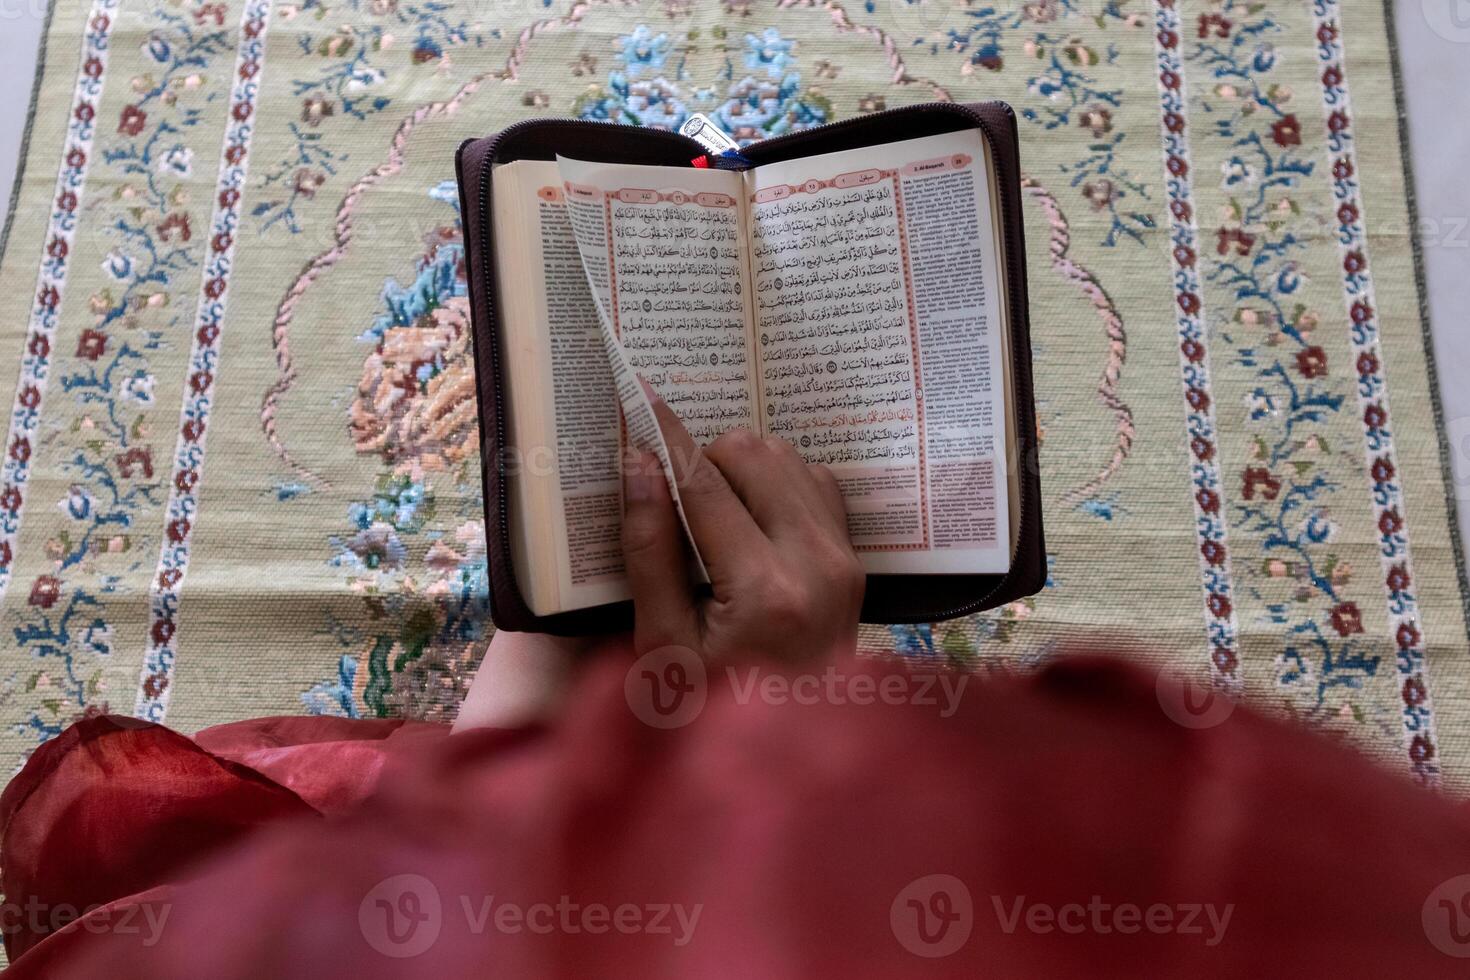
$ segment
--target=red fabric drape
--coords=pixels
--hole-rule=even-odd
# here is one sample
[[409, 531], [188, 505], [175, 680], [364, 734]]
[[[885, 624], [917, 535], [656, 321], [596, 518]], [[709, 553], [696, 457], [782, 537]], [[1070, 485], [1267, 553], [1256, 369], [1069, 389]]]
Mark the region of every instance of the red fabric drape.
[[[1470, 869], [1470, 823], [1462, 810], [1332, 743], [1238, 708], [1222, 725], [1198, 731], [1176, 725], [1159, 706], [1152, 677], [1111, 661], [1064, 661], [1026, 679], [969, 680], [955, 705], [920, 703], [913, 675], [897, 674], [908, 702], [859, 704], [825, 695], [808, 704], [748, 689], [749, 668], [712, 672], [705, 709], [686, 727], [663, 731], [641, 723], [625, 699], [626, 649], [590, 664], [556, 728], [455, 734], [435, 726], [296, 718], [237, 723], [186, 739], [159, 727], [111, 718], [86, 720], [38, 751], [0, 800], [6, 902], [101, 907], [63, 929], [6, 922], [15, 978], [148, 977], [791, 976], [1460, 976], [1466, 964], [1434, 947], [1424, 909], [1436, 888]], [[848, 695], [859, 673], [880, 691], [885, 668], [851, 663], [840, 668]], [[1126, 907], [1168, 909], [1169, 928], [1119, 914]], [[934, 937], [967, 935], [945, 956]]]

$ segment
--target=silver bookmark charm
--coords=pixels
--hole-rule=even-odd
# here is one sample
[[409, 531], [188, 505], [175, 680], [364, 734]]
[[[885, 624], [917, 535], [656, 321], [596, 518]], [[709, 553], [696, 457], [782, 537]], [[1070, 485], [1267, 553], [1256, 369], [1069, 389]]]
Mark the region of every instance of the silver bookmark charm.
[[694, 139], [702, 145], [712, 154], [720, 155], [726, 152], [739, 149], [739, 145], [715, 123], [702, 113], [694, 113], [682, 125], [679, 130], [681, 134]]

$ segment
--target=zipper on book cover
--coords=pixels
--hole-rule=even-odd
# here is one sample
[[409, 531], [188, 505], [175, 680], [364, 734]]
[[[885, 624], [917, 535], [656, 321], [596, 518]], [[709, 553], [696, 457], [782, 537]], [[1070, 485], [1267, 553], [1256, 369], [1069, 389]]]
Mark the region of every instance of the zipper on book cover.
[[[504, 458], [506, 431], [502, 370], [498, 339], [499, 309], [492, 265], [494, 259], [493, 250], [480, 258], [485, 269], [486, 297], [492, 323], [498, 326], [488, 345], [494, 384], [496, 452], [499, 458]], [[490, 161], [502, 135], [497, 133], [479, 163], [479, 236], [484, 244], [492, 233], [490, 221]], [[505, 478], [502, 474], [497, 482], [499, 488], [497, 505], [502, 561], [511, 561], [509, 521], [507, 504], [508, 498]], [[512, 576], [512, 584], [523, 607], [530, 609]], [[490, 463], [498, 467], [501, 460], [497, 458]]]

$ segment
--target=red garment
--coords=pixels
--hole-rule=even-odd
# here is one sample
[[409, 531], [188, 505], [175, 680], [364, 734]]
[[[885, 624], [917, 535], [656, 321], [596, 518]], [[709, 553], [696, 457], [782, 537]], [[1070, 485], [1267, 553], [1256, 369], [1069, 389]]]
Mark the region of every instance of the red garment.
[[[752, 693], [748, 669], [711, 672], [708, 702], [690, 725], [665, 731], [640, 723], [625, 697], [626, 649], [594, 659], [554, 729], [454, 734], [431, 725], [293, 718], [225, 725], [188, 740], [159, 727], [109, 717], [84, 721], [38, 751], [0, 800], [6, 901], [107, 905], [50, 936], [29, 922], [6, 936], [14, 978], [171, 977], [787, 976], [1188, 977], [1464, 975], [1467, 964], [1432, 945], [1436, 888], [1470, 869], [1470, 825], [1464, 812], [1340, 746], [1238, 708], [1222, 725], [1197, 731], [1174, 724], [1160, 708], [1152, 678], [1119, 663], [1066, 661], [1027, 679], [973, 680], [947, 718], [944, 698], [921, 704], [913, 675], [897, 674], [908, 702], [861, 705], [826, 695], [813, 704]], [[883, 666], [841, 666], [850, 696], [853, 675], [888, 677]]]

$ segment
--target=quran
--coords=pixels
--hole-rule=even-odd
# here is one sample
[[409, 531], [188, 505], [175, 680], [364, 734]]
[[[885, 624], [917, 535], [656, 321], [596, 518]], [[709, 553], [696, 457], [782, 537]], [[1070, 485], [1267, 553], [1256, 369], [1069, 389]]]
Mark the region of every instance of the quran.
[[[1034, 592], [1044, 580], [1014, 118], [1004, 104], [914, 106], [771, 139], [716, 156], [680, 134], [581, 121], [536, 119], [461, 146], [458, 158], [481, 414], [492, 615], [498, 627], [579, 634], [628, 622], [620, 537], [623, 452], [632, 445], [659, 457], [679, 509], [672, 467], [644, 385], [667, 403], [700, 446], [738, 426], [789, 441], [806, 461], [830, 466], [843, 492], [852, 543], [870, 576], [865, 621], [921, 621], [965, 614]], [[703, 574], [697, 546], [690, 537], [691, 570]]]

